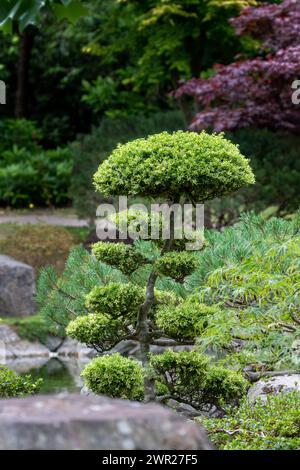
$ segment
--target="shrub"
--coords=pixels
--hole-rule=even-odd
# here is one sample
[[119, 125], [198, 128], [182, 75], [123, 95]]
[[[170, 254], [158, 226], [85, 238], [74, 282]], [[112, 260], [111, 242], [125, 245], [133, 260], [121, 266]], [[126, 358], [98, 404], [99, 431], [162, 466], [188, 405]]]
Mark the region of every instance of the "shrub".
[[103, 356], [92, 360], [84, 369], [82, 373], [82, 376], [87, 387], [95, 393], [98, 394], [105, 394], [111, 397], [117, 397], [134, 400], [143, 400], [143, 390], [144, 372], [142, 366], [135, 360], [122, 357], [121, 354], [115, 354]]
[[254, 183], [254, 177], [247, 161], [239, 151], [237, 147], [220, 135], [210, 135], [204, 132], [198, 135], [192, 132], [179, 131], [172, 134], [165, 132], [151, 136], [146, 139], [138, 139], [116, 148], [108, 159], [102, 163], [94, 177], [96, 189], [106, 196], [126, 195], [148, 197], [165, 197], [176, 202], [181, 195], [187, 195], [199, 203], [235, 191], [244, 185]]
[[213, 405], [219, 408], [227, 401], [241, 398], [247, 388], [247, 381], [239, 374], [221, 367], [210, 367], [208, 357], [195, 351], [189, 351], [175, 352], [167, 349], [163, 354], [152, 356], [150, 361], [150, 365], [154, 371], [154, 375], [156, 379], [158, 388], [167, 390], [167, 395], [179, 401], [188, 402], [200, 410]]
[[73, 163], [69, 149], [60, 149], [44, 151], [40, 149], [36, 149], [34, 153], [30, 150], [15, 147], [3, 153], [0, 159], [0, 206], [8, 205], [12, 207], [28, 207], [29, 203], [38, 206], [65, 205], [69, 200], [69, 190], [72, 167]]
[[210, 439], [214, 442], [219, 449], [226, 450], [299, 450], [300, 446], [300, 394], [296, 391], [288, 393], [284, 393], [277, 395], [270, 395], [265, 402], [258, 401], [250, 404], [245, 398], [238, 408], [228, 409], [228, 415], [221, 419], [200, 419], [201, 423], [205, 426], [209, 434]]
[[96, 286], [88, 295], [86, 299], [86, 308], [92, 313], [104, 313], [108, 314], [113, 318], [123, 317], [126, 318], [137, 314], [140, 305], [143, 301], [144, 297], [144, 290], [138, 286], [130, 283], [124, 284], [111, 283], [106, 286]]
[[165, 306], [174, 306], [179, 303], [181, 299], [178, 298], [173, 292], [169, 291], [163, 291], [156, 289], [155, 290], [155, 301], [153, 307], [157, 308], [157, 309], [162, 307]]
[[119, 337], [123, 334], [125, 334], [122, 321], [114, 319], [107, 315], [98, 313], [99, 314], [93, 314], [81, 316], [70, 322], [66, 330], [67, 335], [72, 338], [91, 347], [95, 347], [98, 352], [102, 352], [108, 349], [111, 349], [111, 344]]
[[123, 243], [116, 243], [98, 242], [92, 246], [92, 252], [98, 261], [101, 261], [108, 264], [121, 270], [124, 274], [129, 275], [137, 269], [143, 262], [143, 258], [140, 253], [136, 251], [134, 247], [126, 245]]
[[214, 403], [216, 399], [217, 403], [225, 403], [229, 402], [233, 400], [237, 400], [243, 396], [248, 389], [249, 385], [242, 375], [233, 370], [226, 368], [218, 366], [211, 366], [207, 374], [205, 390], [206, 400], [210, 403]]
[[216, 314], [219, 310], [219, 306], [211, 306], [199, 303], [200, 302], [196, 299], [192, 297], [186, 299], [177, 306], [167, 305], [158, 309], [156, 315], [156, 321], [158, 326], [164, 330], [167, 334], [177, 338], [190, 339], [194, 339], [201, 334], [207, 323], [207, 317]]
[[0, 121], [0, 132], [1, 136], [0, 147], [0, 163], [2, 158], [2, 152], [6, 150], [10, 150], [12, 147], [29, 150], [29, 151], [34, 152], [37, 148], [42, 137], [42, 133], [37, 127], [35, 122], [29, 120], [23, 119], [5, 119]]
[[42, 381], [38, 380], [35, 382], [32, 381], [30, 375], [23, 377], [19, 376], [14, 372], [7, 368], [6, 366], [0, 365], [0, 397], [3, 398], [16, 397], [20, 397], [37, 393], [40, 387]]
[[186, 252], [169, 252], [155, 261], [154, 267], [158, 274], [170, 277], [178, 282], [183, 282], [185, 278], [191, 274], [195, 270], [197, 265], [197, 261], [192, 253]]

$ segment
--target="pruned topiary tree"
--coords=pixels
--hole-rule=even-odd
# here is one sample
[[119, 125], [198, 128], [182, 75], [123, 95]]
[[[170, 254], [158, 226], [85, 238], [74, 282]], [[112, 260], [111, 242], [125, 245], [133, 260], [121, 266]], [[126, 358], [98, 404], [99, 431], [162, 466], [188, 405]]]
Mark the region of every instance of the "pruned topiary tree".
[[[208, 403], [217, 405], [224, 398], [229, 399], [242, 393], [246, 386], [243, 378], [236, 373], [223, 368], [212, 367], [206, 357], [196, 351], [169, 351], [157, 356], [150, 355], [150, 345], [166, 346], [193, 345], [205, 326], [205, 318], [216, 313], [218, 306], [200, 304], [196, 296], [181, 299], [169, 292], [156, 289], [157, 279], [167, 277], [181, 284], [197, 267], [197, 253], [185, 250], [182, 240], [175, 240], [174, 212], [170, 210], [170, 230], [168, 239], [162, 240], [162, 232], [158, 240], [144, 242], [157, 245], [156, 257], [147, 257], [145, 250], [141, 251], [137, 242], [132, 246], [116, 243], [112, 244], [101, 241], [94, 245], [92, 251], [97, 260], [117, 268], [129, 278], [126, 284], [111, 283], [95, 287], [86, 298], [86, 304], [89, 314], [77, 318], [68, 325], [67, 332], [69, 336], [95, 348], [100, 354], [108, 351], [123, 340], [136, 340], [140, 345], [140, 358], [142, 364], [138, 365], [136, 359], [126, 359], [118, 355], [114, 360], [111, 355], [95, 359], [88, 365], [83, 374], [86, 383], [94, 392], [133, 398], [143, 398], [147, 401], [155, 399], [159, 395], [191, 403], [199, 407]], [[101, 164], [94, 178], [96, 189], [106, 196], [139, 196], [167, 201], [169, 206], [182, 200], [189, 200], [193, 203], [203, 203], [207, 200], [225, 195], [254, 182], [254, 176], [248, 163], [237, 147], [220, 135], [210, 135], [204, 132], [200, 134], [179, 131], [172, 134], [165, 132], [118, 146], [107, 160]], [[145, 287], [131, 281], [142, 266], [148, 268], [148, 278]], [[140, 388], [141, 379], [144, 385], [143, 394]], [[129, 361], [135, 362], [131, 369]]]

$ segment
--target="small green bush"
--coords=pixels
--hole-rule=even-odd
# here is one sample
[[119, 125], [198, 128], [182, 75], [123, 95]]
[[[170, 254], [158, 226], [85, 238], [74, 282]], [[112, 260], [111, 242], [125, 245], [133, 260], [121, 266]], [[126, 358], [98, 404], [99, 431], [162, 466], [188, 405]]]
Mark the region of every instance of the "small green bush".
[[114, 344], [115, 339], [121, 336], [123, 332], [123, 321], [114, 319], [107, 315], [98, 313], [99, 314], [93, 314], [81, 316], [70, 322], [66, 330], [66, 332], [69, 337], [89, 346], [96, 346], [101, 352], [106, 350], [106, 345], [110, 350], [112, 342]]
[[188, 402], [200, 410], [208, 406], [222, 407], [225, 402], [241, 398], [247, 388], [247, 382], [240, 374], [222, 367], [216, 367], [210, 366], [208, 357], [195, 351], [187, 351], [175, 352], [171, 350], [167, 350], [163, 354], [151, 356], [150, 365], [152, 367], [158, 390], [166, 390], [169, 396], [179, 401]]
[[201, 419], [200, 422], [206, 427], [210, 438], [220, 450], [299, 450], [300, 446], [300, 394], [296, 391], [288, 393], [284, 393], [277, 395], [269, 395], [266, 402], [259, 401], [250, 404], [245, 398], [238, 408], [234, 408], [228, 409], [228, 415], [221, 419]]
[[132, 274], [143, 262], [143, 258], [141, 254], [136, 251], [134, 247], [127, 245], [123, 243], [115, 243], [99, 242], [94, 244], [92, 248], [92, 252], [98, 261], [101, 261], [119, 269], [125, 274], [128, 275]]
[[158, 309], [156, 315], [156, 324], [168, 334], [177, 338], [190, 339], [194, 339], [201, 334], [207, 322], [208, 317], [215, 314], [219, 311], [219, 307], [215, 305], [211, 306], [200, 303], [195, 297], [190, 297], [175, 306], [167, 305]]
[[0, 119], [0, 133], [1, 137], [0, 144], [0, 162], [1, 162], [3, 150], [4, 151], [14, 148], [26, 149], [32, 152], [36, 150], [42, 137], [42, 133], [37, 127], [35, 122], [29, 120], [23, 119]]
[[158, 274], [165, 276], [170, 277], [178, 282], [183, 282], [185, 278], [191, 274], [196, 269], [197, 265], [197, 261], [193, 254], [189, 252], [185, 252], [171, 252], [166, 254], [160, 258], [155, 261], [154, 267]]
[[178, 131], [171, 134], [165, 132], [150, 136], [146, 139], [138, 139], [116, 148], [108, 159], [102, 163], [94, 177], [96, 189], [106, 196], [124, 195], [146, 197], [167, 197], [170, 201], [175, 201], [184, 194], [198, 202], [203, 202], [218, 196], [223, 196], [236, 190], [245, 185], [254, 183], [254, 177], [248, 162], [242, 155], [237, 146], [225, 139], [223, 135], [210, 135], [204, 132], [198, 134], [191, 132]]
[[112, 318], [125, 317], [129, 318], [138, 313], [139, 306], [140, 306], [144, 299], [144, 289], [131, 283], [123, 284], [111, 283], [106, 286], [97, 286], [86, 296], [86, 307], [90, 313], [105, 313], [112, 316]]
[[242, 375], [237, 373], [233, 370], [226, 368], [218, 366], [211, 366], [208, 371], [206, 378], [206, 384], [205, 388], [206, 398], [208, 402], [212, 401], [212, 404], [215, 399], [220, 403], [225, 403], [235, 399], [239, 399], [247, 390], [249, 386], [248, 382], [244, 379]]
[[44, 151], [38, 148], [34, 152], [23, 148], [14, 147], [2, 153], [0, 157], [0, 206], [8, 205], [12, 207], [27, 207], [31, 204], [38, 206], [65, 205], [70, 199], [69, 192], [73, 162], [71, 154], [68, 149], [60, 149]]
[[0, 397], [3, 398], [16, 397], [20, 397], [37, 393], [41, 385], [42, 381], [41, 378], [35, 382], [32, 381], [30, 375], [23, 377], [19, 376], [13, 371], [12, 371], [5, 366], [0, 364]]
[[107, 355], [94, 359], [86, 366], [81, 374], [87, 387], [95, 393], [98, 394], [105, 394], [111, 397], [117, 397], [134, 400], [142, 400], [144, 395], [143, 389], [144, 385], [144, 371], [142, 366], [135, 360], [122, 357], [120, 354], [116, 353], [117, 354]]
[[155, 301], [154, 308], [156, 309], [160, 308], [164, 306], [168, 306], [173, 307], [177, 305], [181, 300], [182, 299], [178, 299], [174, 293], [170, 291], [164, 291], [156, 289], [154, 291], [155, 297]]

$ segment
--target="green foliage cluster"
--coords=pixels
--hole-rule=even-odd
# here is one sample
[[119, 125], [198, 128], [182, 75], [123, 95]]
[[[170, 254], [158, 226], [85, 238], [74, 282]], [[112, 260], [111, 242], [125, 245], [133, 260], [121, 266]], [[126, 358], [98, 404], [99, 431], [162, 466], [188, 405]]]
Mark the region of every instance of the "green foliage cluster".
[[14, 372], [9, 369], [4, 365], [0, 365], [0, 398], [21, 397], [37, 393], [41, 385], [42, 380], [40, 379], [35, 382], [32, 381], [30, 375], [23, 377], [19, 376]]
[[40, 206], [59, 205], [66, 204], [70, 199], [68, 191], [70, 186], [73, 162], [71, 153], [68, 148], [58, 148], [54, 150], [43, 150], [39, 144], [41, 134], [33, 122], [22, 120], [18, 121], [8, 120], [1, 123], [1, 131], [3, 131], [4, 137], [0, 144], [0, 204], [13, 207], [27, 207], [32, 204]]
[[92, 314], [80, 316], [70, 322], [66, 330], [68, 336], [90, 347], [94, 347], [97, 351], [102, 352], [111, 349], [117, 338], [119, 343], [119, 338], [126, 333], [124, 330], [124, 322], [119, 319], [115, 319], [110, 316], [105, 314], [98, 313], [96, 314]]
[[[131, 329], [126, 328], [133, 322], [134, 325], [139, 307], [144, 300], [145, 292], [143, 288], [129, 284], [110, 284], [101, 288], [96, 286], [87, 297], [86, 304], [87, 310], [92, 313], [79, 316], [70, 322], [66, 329], [66, 334], [70, 337], [92, 348], [101, 353], [109, 350], [123, 339], [127, 339]], [[175, 295], [170, 292], [166, 292], [155, 290], [155, 303], [152, 309], [151, 315], [152, 321], [155, 317], [155, 312], [166, 305], [174, 307], [178, 301]]]
[[124, 284], [114, 283], [110, 283], [107, 285], [94, 287], [90, 293], [86, 296], [86, 308], [91, 313], [106, 313], [113, 318], [123, 317], [124, 318], [129, 318], [136, 315], [141, 304], [144, 300], [144, 289], [131, 283]]
[[95, 193], [95, 189], [92, 183], [92, 178], [100, 163], [106, 159], [111, 153], [118, 143], [124, 143], [139, 137], [144, 137], [148, 135], [166, 130], [173, 131], [184, 128], [185, 126], [181, 113], [177, 111], [168, 111], [166, 112], [157, 112], [145, 117], [144, 114], [112, 119], [107, 117], [103, 118], [100, 123], [92, 129], [91, 133], [80, 137], [71, 145], [71, 149], [74, 162], [71, 189], [72, 198], [74, 206], [78, 214], [83, 217], [94, 217], [97, 205], [103, 200], [103, 196]]
[[103, 356], [94, 359], [87, 365], [82, 373], [82, 376], [87, 387], [97, 394], [105, 394], [111, 397], [115, 397], [134, 400], [143, 400], [144, 392], [143, 386], [144, 382], [144, 371], [142, 366], [135, 360], [122, 357], [119, 353]]
[[284, 393], [269, 396], [266, 402], [257, 401], [253, 404], [244, 399], [239, 408], [228, 409], [228, 415], [221, 419], [201, 419], [200, 422], [205, 426], [208, 431], [210, 439], [214, 442], [217, 447], [222, 450], [299, 450], [300, 444], [300, 428], [299, 424], [300, 404], [300, 394], [296, 391]]
[[129, 275], [136, 270], [143, 262], [143, 258], [141, 254], [135, 250], [135, 248], [120, 242], [121, 243], [116, 243], [98, 242], [92, 246], [92, 252], [97, 260], [105, 263], [118, 269], [124, 273], [124, 274]]
[[[28, 22], [39, 25], [34, 30], [34, 41], [30, 63], [30, 86], [34, 93], [29, 93], [27, 99], [30, 116], [41, 124], [47, 144], [64, 145], [66, 141], [73, 140], [78, 132], [88, 132], [92, 124], [97, 124], [103, 115], [122, 118], [129, 115], [148, 114], [156, 111], [169, 109], [173, 105], [168, 95], [180, 78], [186, 79], [212, 67], [214, 63], [229, 63], [241, 47], [240, 41], [228, 23], [228, 19], [238, 13], [242, 6], [253, 1], [233, 0], [226, 3], [213, 0], [188, 0], [179, 5], [161, 0], [142, 1], [87, 0], [83, 3], [89, 12], [75, 25], [57, 19], [67, 18], [73, 22], [81, 15], [82, 3], [77, 0], [47, 1], [45, 7], [41, 1], [7, 0], [0, 10], [0, 24], [10, 24], [13, 17], [20, 19], [20, 6], [22, 11], [21, 22], [24, 27]], [[14, 97], [14, 87], [20, 38], [17, 33], [10, 38], [0, 34], [2, 48], [0, 52], [1, 77], [10, 87], [10, 96]], [[17, 4], [17, 8], [9, 8], [11, 15], [7, 16], [7, 5]], [[12, 113], [12, 105], [5, 110], [1, 109], [0, 113]], [[49, 83], [55, 92], [50, 92]]]
[[[293, 220], [273, 219], [266, 221], [257, 216], [246, 216], [234, 227], [226, 228], [223, 232], [213, 231], [206, 231], [207, 248], [193, 255], [197, 258], [197, 267], [195, 271], [178, 290], [178, 284], [164, 279], [159, 279], [155, 293], [157, 299], [164, 297], [163, 305], [155, 304], [153, 312], [156, 324], [161, 325], [172, 335], [177, 336], [181, 333], [188, 338], [194, 338], [201, 332], [198, 347], [203, 351], [213, 347], [217, 354], [224, 352], [224, 348], [231, 353], [226, 359], [227, 363], [231, 363], [236, 367], [260, 363], [265, 369], [284, 368], [298, 368], [296, 344], [299, 336], [299, 327], [297, 322], [299, 307], [298, 286], [299, 216], [295, 216]], [[96, 260], [82, 248], [77, 247], [71, 253], [64, 273], [60, 278], [49, 269], [43, 272], [39, 282], [39, 298], [43, 304], [42, 311], [53, 330], [63, 332], [68, 323], [78, 316], [90, 314], [85, 305], [85, 296], [96, 286], [112, 283], [128, 283], [128, 278], [118, 270]], [[149, 273], [150, 265], [146, 265], [131, 276], [132, 282], [139, 286], [141, 298], [144, 293], [143, 287]], [[144, 241], [134, 243], [145, 257], [157, 256], [157, 247]], [[108, 314], [107, 310], [102, 308], [99, 313]], [[239, 349], [242, 341], [243, 349]]]
[[81, 315], [86, 315], [89, 313], [85, 305], [85, 299], [87, 295], [94, 287], [98, 286], [105, 285], [109, 282], [127, 283], [126, 277], [119, 271], [103, 263], [99, 262], [88, 252], [82, 246], [76, 246], [71, 251], [62, 274], [58, 275], [52, 267], [42, 269], [38, 280], [37, 299], [40, 306], [41, 315], [45, 318], [50, 330], [56, 335], [64, 337], [66, 327], [70, 321]]
[[192, 272], [196, 269], [197, 263], [196, 259], [191, 252], [185, 252], [170, 252], [159, 258], [155, 261], [154, 268], [158, 274], [169, 277], [173, 279], [178, 282], [183, 282], [186, 277], [192, 274]]
[[194, 339], [201, 335], [208, 322], [208, 317], [211, 316], [216, 315], [220, 310], [218, 306], [203, 304], [199, 303], [199, 300], [194, 296], [189, 296], [175, 307], [169, 304], [158, 308], [155, 319], [158, 326], [164, 330], [167, 334], [176, 338], [187, 339]]
[[167, 106], [169, 101], [167, 94], [178, 80], [198, 75], [216, 62], [228, 63], [240, 46], [240, 40], [234, 34], [233, 30], [228, 23], [229, 18], [236, 15], [242, 6], [254, 4], [253, 0], [232, 0], [228, 1], [204, 0], [186, 0], [182, 3], [162, 0], [146, 0], [142, 2], [113, 0], [109, 2], [98, 0], [93, 5], [91, 14], [95, 19], [94, 28], [89, 28], [89, 41], [83, 49], [87, 56], [97, 58], [102, 67], [97, 78], [83, 81], [83, 101], [89, 105], [95, 114], [103, 113], [112, 117], [134, 114]]
[[16, 120], [11, 118], [3, 119], [0, 122], [0, 131], [1, 135], [0, 148], [1, 160], [3, 157], [3, 153], [8, 150], [14, 147], [27, 149], [29, 151], [34, 152], [42, 138], [42, 133], [35, 123], [31, 120], [21, 119]]
[[137, 139], [124, 145], [118, 146], [107, 160], [102, 163], [94, 177], [95, 186], [97, 190], [107, 196], [116, 195], [123, 195], [149, 197], [166, 197], [172, 201], [178, 201], [181, 195], [185, 195], [200, 203], [234, 191], [245, 185], [254, 183], [254, 177], [248, 162], [242, 155], [237, 147], [225, 139], [223, 135], [210, 135], [205, 132], [199, 133], [178, 131], [171, 134], [165, 132], [151, 136], [146, 139]]
[[[221, 367], [212, 366], [207, 357], [194, 351], [186, 352], [176, 352], [168, 350], [161, 354], [151, 356], [150, 367], [158, 393], [180, 401], [192, 403], [199, 409], [206, 409], [212, 406], [221, 408], [224, 403], [239, 399], [245, 392], [247, 388], [247, 382], [240, 374]], [[140, 400], [144, 398], [143, 382], [146, 371], [135, 359], [124, 358], [120, 354], [116, 353], [94, 359], [84, 369], [82, 375], [87, 387], [97, 394], [105, 393], [109, 396]]]
[[[226, 350], [233, 353], [232, 360], [243, 365], [260, 363], [265, 369], [300, 368], [295, 347], [299, 334], [299, 272], [300, 220], [299, 213], [290, 221], [275, 218], [266, 222], [258, 216], [244, 217], [244, 221], [233, 228], [226, 229], [223, 233], [210, 232], [210, 246], [198, 254], [199, 260], [198, 269], [187, 279], [187, 288], [196, 294], [200, 302], [218, 304], [220, 308], [215, 314], [207, 317], [207, 324], [199, 340], [199, 346], [203, 351], [210, 347], [219, 352]], [[240, 344], [244, 345], [240, 351]]]
[[176, 400], [190, 403], [199, 410], [203, 409], [207, 406], [215, 406], [219, 409], [226, 402], [240, 399], [247, 390], [248, 384], [241, 374], [223, 367], [215, 366], [211, 365], [207, 356], [196, 351], [187, 351], [175, 352], [170, 349], [161, 354], [151, 356], [150, 365], [157, 383], [157, 387], [167, 395]]

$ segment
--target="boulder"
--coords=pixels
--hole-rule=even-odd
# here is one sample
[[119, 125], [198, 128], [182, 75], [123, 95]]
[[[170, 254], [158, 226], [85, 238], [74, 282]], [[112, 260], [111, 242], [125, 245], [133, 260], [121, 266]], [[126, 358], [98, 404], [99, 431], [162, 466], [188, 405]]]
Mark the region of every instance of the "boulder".
[[97, 354], [95, 350], [88, 347], [82, 344], [75, 340], [68, 338], [66, 338], [62, 343], [60, 347], [56, 350], [57, 354], [61, 356], [66, 356], [66, 357], [70, 356], [81, 357], [95, 357]]
[[35, 292], [35, 285], [34, 272], [32, 267], [17, 261], [7, 256], [0, 255], [0, 316], [15, 317], [26, 316], [34, 314], [36, 310], [36, 306], [34, 298]]
[[48, 334], [44, 343], [45, 346], [52, 352], [56, 352], [61, 345], [62, 345], [64, 341], [65, 340], [61, 338], [50, 334]]
[[16, 332], [10, 325], [0, 324], [0, 360], [3, 360], [16, 358], [43, 357], [47, 357], [50, 355], [50, 351], [43, 345], [37, 342], [30, 342], [30, 341], [21, 339]]
[[80, 393], [81, 395], [88, 396], [97, 396], [96, 394], [85, 385], [81, 388]]
[[249, 402], [255, 402], [259, 398], [263, 401], [267, 400], [268, 395], [273, 394], [278, 394], [282, 392], [289, 392], [293, 390], [297, 390], [300, 394], [300, 374], [283, 374], [285, 375], [280, 375], [266, 378], [262, 379], [257, 382], [249, 389], [248, 394], [248, 398]]
[[67, 395], [27, 397], [29, 398], [0, 400], [0, 450], [7, 450], [111, 450], [195, 450], [200, 449], [207, 450], [213, 449], [199, 425], [188, 423], [184, 418], [158, 404], [147, 404], [118, 400], [113, 400], [106, 397], [96, 396]]

